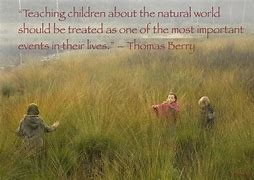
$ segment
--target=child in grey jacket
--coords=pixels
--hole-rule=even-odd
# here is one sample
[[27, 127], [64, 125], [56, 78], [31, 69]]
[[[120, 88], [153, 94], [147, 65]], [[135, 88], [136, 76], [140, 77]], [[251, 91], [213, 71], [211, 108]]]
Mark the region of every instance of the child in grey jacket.
[[20, 122], [20, 124], [17, 130], [16, 131], [17, 136], [21, 137], [26, 150], [36, 151], [41, 149], [43, 146], [43, 137], [44, 133], [55, 131], [58, 126], [59, 126], [59, 122], [57, 120], [53, 125], [49, 126], [43, 122], [43, 120], [39, 115], [39, 111], [38, 106], [34, 103], [33, 103], [28, 106], [27, 113], [24, 117]]
[[211, 105], [209, 98], [206, 96], [204, 96], [199, 99], [198, 103], [200, 107], [200, 114], [201, 118], [200, 116], [201, 126], [204, 128], [212, 128], [214, 126], [215, 120], [215, 113], [212, 106]]

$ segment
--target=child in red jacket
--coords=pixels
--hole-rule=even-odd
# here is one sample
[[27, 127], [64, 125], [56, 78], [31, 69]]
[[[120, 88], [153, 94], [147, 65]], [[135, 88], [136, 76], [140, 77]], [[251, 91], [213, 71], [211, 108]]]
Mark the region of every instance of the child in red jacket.
[[172, 92], [170, 92], [167, 99], [162, 104], [154, 105], [152, 106], [157, 116], [157, 117], [171, 121], [174, 121], [172, 122], [177, 123], [178, 116], [179, 112], [180, 111], [179, 106], [177, 102], [177, 95]]

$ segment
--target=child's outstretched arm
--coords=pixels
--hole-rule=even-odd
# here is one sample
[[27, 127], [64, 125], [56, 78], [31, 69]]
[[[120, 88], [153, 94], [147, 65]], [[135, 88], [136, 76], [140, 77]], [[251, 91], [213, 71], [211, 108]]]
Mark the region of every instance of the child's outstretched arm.
[[46, 132], [51, 132], [56, 130], [59, 125], [59, 121], [57, 121], [52, 125], [50, 126], [44, 123], [43, 124], [45, 133]]

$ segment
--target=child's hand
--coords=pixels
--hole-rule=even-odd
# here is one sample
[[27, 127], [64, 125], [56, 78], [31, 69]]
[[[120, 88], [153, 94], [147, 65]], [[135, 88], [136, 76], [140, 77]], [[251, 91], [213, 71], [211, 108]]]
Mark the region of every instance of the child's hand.
[[155, 109], [159, 106], [156, 105], [152, 105], [152, 108]]
[[60, 124], [59, 121], [56, 121], [52, 126], [55, 128], [57, 128], [59, 125]]

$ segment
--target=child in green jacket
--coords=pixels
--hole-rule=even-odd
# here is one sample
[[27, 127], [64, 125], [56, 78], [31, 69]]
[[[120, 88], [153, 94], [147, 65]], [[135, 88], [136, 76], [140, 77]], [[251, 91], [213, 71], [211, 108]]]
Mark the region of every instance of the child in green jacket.
[[20, 122], [20, 124], [17, 130], [16, 131], [17, 136], [18, 136], [23, 139], [23, 143], [24, 145], [26, 150], [32, 150], [36, 151], [42, 148], [43, 146], [43, 137], [44, 133], [55, 131], [58, 126], [59, 126], [59, 122], [57, 120], [53, 125], [49, 126], [44, 123], [43, 119], [39, 116], [39, 111], [38, 106], [34, 103], [33, 103], [28, 106], [27, 113], [24, 117]]

